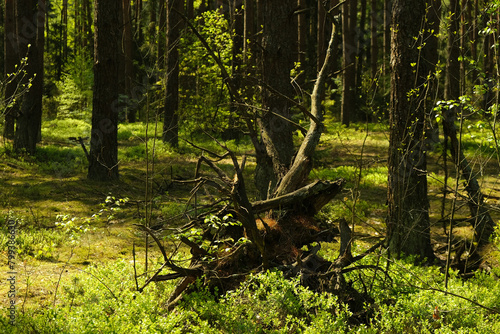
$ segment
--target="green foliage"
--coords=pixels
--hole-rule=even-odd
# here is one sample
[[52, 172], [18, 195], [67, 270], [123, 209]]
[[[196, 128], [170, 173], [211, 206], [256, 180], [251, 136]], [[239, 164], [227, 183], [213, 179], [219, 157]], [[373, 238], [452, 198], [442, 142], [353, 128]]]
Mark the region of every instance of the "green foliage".
[[99, 333], [181, 333], [187, 316], [186, 312], [177, 312], [164, 315], [161, 305], [165, 298], [173, 288], [172, 284], [152, 285], [142, 294], [135, 291], [133, 283], [133, 271], [128, 262], [118, 261], [112, 264], [96, 267], [91, 267], [80, 273], [62, 282], [62, 291], [57, 297], [58, 305], [27, 311], [24, 314], [18, 311], [15, 327], [10, 325], [4, 307], [0, 321], [0, 331], [7, 333]]
[[46, 120], [42, 123], [42, 138], [46, 141], [68, 142], [68, 137], [90, 137], [91, 128], [90, 119], [84, 120], [83, 119], [67, 118], [68, 119]]
[[[182, 35], [179, 48], [183, 50], [179, 76], [181, 85], [180, 98], [181, 122], [188, 133], [202, 129], [211, 131], [224, 129], [228, 127], [228, 121], [232, 118], [227, 104], [229, 101], [228, 94], [220, 74], [220, 69], [211, 57], [207, 55], [206, 49], [194, 34], [187, 32]], [[219, 11], [206, 11], [194, 21], [199, 32], [206, 40], [214, 52], [222, 61], [227, 71], [231, 74], [232, 44], [232, 39], [228, 21], [224, 17]]]
[[285, 279], [281, 272], [268, 272], [260, 274], [251, 275], [243, 286], [236, 290], [227, 294], [218, 301], [207, 291], [200, 291], [190, 294], [182, 305], [185, 310], [191, 311], [191, 315], [196, 315], [189, 323], [188, 331], [195, 333], [218, 333], [222, 332], [235, 333], [257, 333], [261, 332], [274, 333], [296, 333], [304, 331], [311, 333], [322, 333], [343, 332], [347, 327], [346, 319], [351, 315], [344, 307], [338, 305], [334, 296], [327, 294], [317, 294], [301, 286], [298, 279]]
[[[27, 224], [22, 218], [18, 218], [10, 215], [8, 219], [12, 219], [16, 221], [15, 247], [17, 252], [17, 256], [21, 259], [35, 258], [41, 260], [57, 260], [58, 256], [56, 248], [61, 246], [66, 241], [67, 237], [64, 233], [60, 233], [52, 229], [36, 228], [31, 224]], [[9, 231], [6, 224], [1, 224], [0, 233], [0, 252], [7, 252], [7, 244], [9, 240]]]

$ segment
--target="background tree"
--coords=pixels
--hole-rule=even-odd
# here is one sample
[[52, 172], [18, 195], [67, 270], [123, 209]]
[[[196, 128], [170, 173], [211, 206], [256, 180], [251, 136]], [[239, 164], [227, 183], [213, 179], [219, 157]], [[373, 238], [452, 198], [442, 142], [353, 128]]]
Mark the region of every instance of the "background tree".
[[429, 73], [425, 60], [422, 56], [421, 48], [426, 42], [422, 39], [426, 13], [426, 0], [395, 0], [392, 14], [391, 90], [390, 115], [390, 136], [388, 168], [388, 213], [387, 222], [389, 247], [393, 255], [398, 256], [401, 252], [430, 259], [434, 257], [430, 239], [429, 206], [427, 195], [427, 161], [424, 142], [424, 121], [426, 117], [424, 102], [427, 93], [425, 84]]
[[178, 47], [181, 34], [181, 30], [183, 26], [181, 17], [179, 13], [183, 13], [184, 9], [184, 1], [180, 0], [168, 0], [166, 3], [166, 64], [165, 68], [166, 76], [166, 83], [164, 111], [163, 141], [174, 147], [178, 147], [178, 136], [179, 128], [178, 121], [179, 117], [178, 113], [179, 103], [179, 52]]
[[343, 64], [342, 98], [341, 105], [341, 123], [349, 127], [351, 120], [356, 114], [356, 59], [358, 52], [358, 47], [356, 39], [356, 31], [357, 27], [356, 23], [357, 19], [357, 0], [350, 0], [343, 5], [342, 12], [342, 32]]
[[[16, 65], [19, 65], [20, 59], [19, 54], [17, 33], [16, 6], [16, 1], [5, 0], [4, 5], [5, 14], [4, 23], [4, 76], [6, 79], [8, 75], [15, 72]], [[18, 104], [14, 103], [6, 112], [3, 133], [4, 137], [11, 139], [14, 139], [15, 129], [15, 118], [18, 112]], [[6, 82], [5, 95], [6, 100], [10, 100], [15, 94], [18, 84], [17, 78], [12, 78]]]
[[[25, 80], [32, 78], [31, 89], [24, 94], [20, 108], [19, 115], [16, 120], [16, 127], [14, 141], [14, 148], [16, 151], [25, 150], [30, 154], [34, 154], [36, 149], [36, 144], [39, 140], [39, 135], [42, 118], [43, 71], [44, 36], [45, 0], [24, 0], [17, 2], [17, 12], [18, 16], [17, 35], [19, 54], [23, 54], [27, 55], [28, 61], [26, 68], [26, 73]], [[26, 80], [23, 84], [27, 84]]]
[[97, 0], [95, 4], [94, 82], [93, 97], [92, 126], [88, 175], [88, 179], [100, 181], [114, 180], [118, 178], [118, 152], [117, 143], [119, 88], [118, 84], [120, 64], [120, 41], [122, 34], [122, 23], [121, 19], [122, 7], [122, 0]]

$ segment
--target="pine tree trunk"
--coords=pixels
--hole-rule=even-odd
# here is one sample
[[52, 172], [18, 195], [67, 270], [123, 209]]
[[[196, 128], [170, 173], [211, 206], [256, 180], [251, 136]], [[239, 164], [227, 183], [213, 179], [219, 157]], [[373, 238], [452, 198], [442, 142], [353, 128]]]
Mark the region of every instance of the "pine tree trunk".
[[[16, 1], [5, 0], [4, 39], [4, 53], [5, 57], [4, 62], [4, 77], [14, 73], [19, 62], [19, 53], [16, 29], [17, 25], [16, 18]], [[6, 110], [3, 134], [5, 138], [13, 139], [15, 132], [15, 118], [18, 113], [19, 107], [17, 103], [14, 103], [10, 108]], [[5, 98], [8, 102], [12, 102], [18, 83], [17, 77], [7, 81], [5, 89]]]
[[272, 193], [278, 181], [286, 174], [291, 163], [294, 151], [292, 132], [292, 127], [286, 119], [290, 119], [290, 102], [282, 96], [293, 97], [293, 88], [290, 82], [290, 71], [293, 67], [295, 38], [294, 13], [296, 5], [296, 0], [279, 1], [275, 0], [267, 0], [262, 5], [262, 23], [263, 28], [261, 61], [262, 65], [261, 72], [262, 80], [266, 86], [271, 87], [281, 94], [279, 95], [264, 87], [262, 94], [262, 105], [264, 110], [257, 121], [261, 133], [262, 147], [257, 150], [257, 168], [255, 178], [256, 184], [262, 198], [266, 198], [268, 193]]
[[20, 55], [28, 55], [28, 63], [25, 68], [26, 74], [26, 80], [21, 84], [27, 84], [27, 79], [32, 78], [31, 86], [30, 90], [23, 95], [19, 116], [16, 122], [16, 127], [14, 141], [14, 150], [19, 151], [24, 150], [30, 154], [34, 154], [36, 150], [36, 144], [39, 140], [39, 134], [41, 126], [42, 108], [43, 80], [43, 68], [44, 34], [43, 35], [45, 8], [44, 1], [40, 1], [40, 6], [38, 0], [25, 0], [17, 2], [18, 24], [18, 38]]
[[344, 125], [349, 126], [356, 111], [355, 100], [356, 102], [356, 57], [358, 52], [357, 45], [355, 38], [357, 7], [357, 0], [353, 0], [343, 5], [342, 14], [342, 20], [343, 52], [343, 83], [341, 109], [341, 123]]
[[117, 84], [119, 77], [120, 61], [121, 57], [116, 50], [120, 50], [120, 41], [122, 34], [121, 22], [122, 0], [97, 0], [95, 4], [95, 24], [94, 79], [92, 125], [88, 176], [89, 180], [106, 181], [118, 179], [117, 139], [119, 88]]
[[377, 4], [377, 0], [371, 0], [370, 3], [371, 10], [370, 33], [370, 61], [371, 79], [376, 81], [378, 69], [378, 53], [379, 49], [377, 31], [378, 33], [378, 19], [377, 15], [379, 15]]
[[[134, 76], [134, 69], [133, 62], [134, 58], [133, 53], [133, 42], [132, 29], [131, 18], [130, 14], [131, 8], [130, 0], [123, 0], [122, 6], [123, 12], [122, 19], [123, 17], [123, 33], [122, 46], [124, 58], [124, 94], [132, 98], [132, 84]], [[136, 108], [132, 108], [127, 111], [127, 122], [136, 122]]]
[[388, 171], [388, 215], [387, 222], [390, 250], [393, 256], [399, 256], [401, 252], [411, 255], [416, 255], [422, 258], [433, 258], [433, 252], [430, 241], [429, 206], [427, 195], [426, 155], [424, 141], [424, 128], [425, 110], [423, 101], [426, 93], [423, 88], [428, 72], [425, 61], [419, 58], [421, 54], [419, 49], [425, 41], [420, 37], [423, 29], [421, 24], [426, 14], [426, 0], [395, 0], [393, 10], [393, 21], [392, 38], [391, 69], [390, 136]]
[[165, 69], [167, 77], [166, 82], [166, 92], [164, 112], [163, 137], [163, 141], [174, 147], [178, 147], [178, 117], [179, 95], [179, 54], [178, 45], [180, 37], [180, 33], [182, 28], [182, 20], [178, 12], [183, 12], [184, 4], [182, 0], [167, 0], [166, 15], [166, 67]]

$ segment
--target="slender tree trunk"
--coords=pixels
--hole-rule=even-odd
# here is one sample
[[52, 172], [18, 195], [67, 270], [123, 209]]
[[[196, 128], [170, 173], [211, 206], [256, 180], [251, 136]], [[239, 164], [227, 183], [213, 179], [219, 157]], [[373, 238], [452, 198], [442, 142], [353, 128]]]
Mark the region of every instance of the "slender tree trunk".
[[[359, 23], [354, 28], [356, 33], [354, 38], [357, 40], [356, 73], [356, 81], [355, 86], [356, 96], [359, 96], [361, 93], [362, 77], [364, 69], [364, 64], [368, 45], [366, 40], [367, 36], [366, 24], [367, 8], [367, 0], [360, 0], [360, 8], [361, 14]], [[356, 110], [356, 115], [358, 120], [365, 120], [366, 115], [361, 115], [357, 107]]]
[[61, 19], [62, 39], [61, 45], [62, 49], [62, 57], [64, 62], [68, 61], [67, 60], [68, 54], [68, 0], [63, 0], [62, 7]]
[[[16, 1], [5, 0], [4, 39], [4, 53], [5, 57], [4, 66], [4, 74], [7, 79], [8, 74], [13, 74], [16, 69], [16, 65], [19, 65], [19, 53], [17, 36], [16, 7]], [[15, 119], [18, 112], [18, 104], [14, 103], [11, 107], [6, 110], [3, 134], [5, 138], [13, 139], [15, 132]], [[18, 78], [13, 78], [7, 81], [5, 89], [5, 97], [7, 101], [11, 101], [14, 97], [18, 83]]]
[[85, 17], [84, 20], [84, 45], [90, 55], [93, 50], [93, 45], [94, 37], [92, 31], [92, 7], [91, 0], [83, 0], [84, 12]]
[[[298, 9], [302, 12], [298, 15], [297, 19], [298, 41], [297, 45], [298, 45], [297, 51], [298, 53], [297, 60], [300, 64], [300, 69], [304, 71], [306, 59], [307, 39], [307, 30], [308, 26], [306, 13], [304, 12], [306, 9], [306, 0], [298, 0], [297, 3]], [[299, 83], [302, 84], [305, 80], [304, 74], [302, 74]]]
[[33, 0], [23, 0], [17, 2], [19, 51], [21, 55], [23, 54], [28, 56], [28, 63], [25, 68], [26, 72], [26, 79], [32, 78], [31, 89], [25, 93], [22, 99], [19, 116], [17, 119], [14, 142], [14, 150], [19, 151], [24, 150], [30, 154], [34, 154], [36, 150], [36, 144], [39, 140], [39, 133], [41, 125], [42, 109], [43, 79], [43, 62], [44, 34], [43, 34], [45, 10], [45, 5], [44, 1]]
[[318, 0], [317, 5], [318, 16], [317, 23], [317, 53], [316, 72], [319, 72], [323, 64], [325, 56], [326, 50], [325, 32], [326, 24], [326, 12], [323, 4], [323, 0]]
[[[478, 182], [464, 154], [460, 147], [456, 124], [458, 107], [444, 110], [444, 115], [443, 130], [444, 134], [450, 141], [450, 151], [453, 161], [460, 171], [462, 179], [465, 181], [465, 187], [468, 197], [468, 205], [471, 212], [471, 216], [474, 217], [473, 227], [475, 231], [475, 238], [479, 246], [485, 245], [493, 231], [495, 225], [485, 205], [483, 196]], [[450, 0], [451, 18], [448, 33], [448, 39], [445, 96], [445, 100], [457, 100], [461, 94], [460, 73], [460, 63], [457, 59], [461, 56], [460, 45], [460, 12], [461, 8], [459, 0]]]
[[450, 0], [450, 14], [451, 14], [448, 31], [447, 59], [446, 68], [445, 97], [446, 100], [458, 99], [461, 93], [460, 90], [460, 64], [459, 60], [460, 54], [460, 0]]
[[424, 86], [428, 72], [425, 60], [420, 58], [421, 54], [420, 48], [426, 42], [421, 38], [426, 12], [426, 0], [395, 0], [393, 10], [393, 17], [391, 67], [390, 138], [388, 170], [388, 216], [387, 220], [389, 247], [393, 256], [397, 256], [401, 253], [416, 255], [422, 258], [433, 258], [433, 252], [430, 241], [429, 206], [427, 195], [426, 155], [424, 141], [424, 130], [425, 110], [423, 101], [426, 93]]
[[341, 121], [343, 125], [349, 126], [356, 111], [356, 59], [358, 51], [357, 44], [355, 38], [356, 28], [357, 0], [352, 0], [343, 5], [342, 13], [343, 41], [343, 67], [344, 71], [343, 76], [343, 84], [341, 108]]
[[390, 67], [389, 63], [391, 54], [391, 16], [392, 10], [393, 0], [384, 0], [384, 23], [383, 46], [383, 55], [384, 53], [383, 65], [384, 75], [388, 75]]
[[165, 48], [166, 38], [166, 1], [160, 1], [158, 12], [158, 30], [157, 53], [157, 59], [158, 65], [160, 69], [165, 69], [165, 60], [166, 52]]
[[166, 82], [166, 92], [164, 112], [163, 137], [163, 141], [174, 147], [178, 147], [178, 117], [179, 95], [179, 52], [178, 47], [182, 25], [182, 20], [178, 12], [183, 12], [184, 6], [184, 2], [180, 0], [168, 0], [166, 10], [166, 73], [167, 77]]
[[370, 3], [371, 10], [370, 33], [370, 61], [371, 79], [376, 80], [378, 69], [378, 52], [379, 48], [378, 43], [378, 19], [377, 15], [379, 15], [378, 10], [377, 4], [377, 0], [371, 0]]
[[117, 154], [118, 156], [117, 140], [119, 88], [117, 84], [119, 80], [120, 56], [116, 50], [120, 50], [120, 41], [122, 34], [122, 23], [121, 19], [122, 7], [122, 0], [96, 0], [95, 5], [95, 26], [94, 79], [92, 125], [88, 176], [89, 180], [106, 181], [119, 179]]
[[[123, 27], [122, 50], [124, 57], [124, 94], [130, 97], [132, 96], [132, 85], [134, 77], [134, 67], [133, 62], [134, 58], [133, 53], [133, 43], [132, 28], [130, 10], [131, 12], [131, 5], [130, 0], [122, 0], [123, 16]], [[127, 122], [136, 122], [136, 112], [135, 108], [127, 110]]]

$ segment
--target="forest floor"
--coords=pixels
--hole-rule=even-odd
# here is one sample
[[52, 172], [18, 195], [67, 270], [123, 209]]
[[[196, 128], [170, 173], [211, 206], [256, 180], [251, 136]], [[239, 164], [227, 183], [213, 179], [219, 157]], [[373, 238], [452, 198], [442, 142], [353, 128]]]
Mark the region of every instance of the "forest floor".
[[[132, 250], [135, 245], [137, 262], [145, 262], [145, 235], [133, 224], [144, 223], [147, 216], [150, 227], [162, 223], [167, 231], [187, 222], [186, 203], [190, 195], [190, 186], [172, 184], [172, 179], [192, 180], [200, 151], [181, 140], [179, 149], [173, 150], [156, 140], [152, 128], [141, 123], [121, 125], [119, 129], [119, 155], [120, 181], [113, 183], [97, 183], [86, 180], [86, 160], [82, 148], [76, 143], [69, 140], [69, 136], [88, 136], [89, 126], [83, 120], [62, 120], [44, 122], [41, 141], [36, 156], [20, 156], [13, 154], [11, 141], [0, 138], [0, 218], [4, 233], [7, 219], [17, 219], [17, 259], [18, 303], [24, 308], [40, 308], [44, 305], [57, 303], [62, 283], [91, 265], [98, 266], [120, 259], [133, 263]], [[384, 125], [371, 125], [355, 124], [348, 129], [330, 121], [315, 155], [315, 166], [309, 178], [334, 180], [340, 176], [348, 180], [343, 193], [317, 215], [318, 220], [333, 222], [341, 217], [354, 224], [357, 250], [362, 250], [384, 237], [385, 230], [387, 170], [388, 130]], [[466, 155], [475, 170], [495, 222], [500, 218], [500, 193], [499, 166], [494, 149], [484, 144], [488, 135], [473, 129], [463, 138]], [[433, 243], [436, 250], [446, 244], [441, 214], [444, 176], [440, 147], [436, 146], [429, 154], [429, 193]], [[250, 143], [243, 140], [226, 143], [239, 155], [248, 154], [249, 160], [245, 172], [246, 180], [252, 180], [255, 164]], [[0, 269], [4, 273], [9, 271], [5, 232], [0, 239], [2, 259]], [[466, 223], [459, 223], [454, 228], [454, 236], [470, 239], [472, 231]], [[462, 198], [458, 198], [455, 218], [467, 218], [469, 213]], [[194, 137], [201, 146], [220, 151], [208, 138]], [[0, 303], [5, 306], [8, 302], [6, 283], [0, 286]], [[148, 256], [153, 263], [160, 255], [154, 244], [150, 244]], [[498, 252], [492, 251], [485, 257], [492, 265], [498, 265]], [[448, 187], [455, 187], [454, 168], [448, 161], [450, 173]], [[230, 161], [223, 160], [218, 164], [230, 173], [232, 166]], [[451, 206], [452, 197], [449, 193], [445, 206], [445, 221]], [[251, 199], [256, 197], [256, 190], [247, 181]], [[336, 252], [334, 246], [322, 252]], [[155, 151], [154, 162], [152, 156], [153, 147]], [[463, 191], [461, 182], [458, 190]]]

